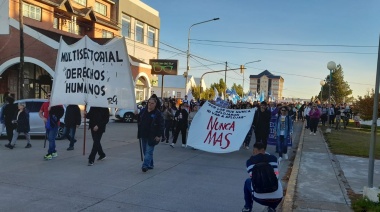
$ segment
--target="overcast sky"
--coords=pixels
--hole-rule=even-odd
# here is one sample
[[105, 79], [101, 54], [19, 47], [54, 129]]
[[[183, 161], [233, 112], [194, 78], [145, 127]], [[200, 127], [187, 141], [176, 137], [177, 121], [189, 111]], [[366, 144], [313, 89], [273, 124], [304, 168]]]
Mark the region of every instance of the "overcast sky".
[[[330, 60], [342, 65], [345, 79], [353, 91], [353, 96], [363, 95], [373, 88], [375, 83], [380, 27], [380, 0], [359, 1], [355, 0], [275, 0], [269, 1], [241, 0], [141, 0], [145, 3], [158, 11], [161, 19], [159, 59], [179, 59], [179, 74], [183, 74], [186, 69], [186, 58], [187, 42], [189, 27], [193, 24], [215, 18], [221, 19], [195, 26], [191, 28], [190, 53], [196, 57], [190, 60], [190, 74], [199, 77], [205, 72], [224, 69], [224, 62], [228, 62], [229, 68], [238, 68], [240, 64], [258, 60], [262, 62], [247, 65], [245, 73], [245, 92], [249, 87], [249, 75], [254, 75], [266, 70], [276, 75], [281, 75], [284, 79], [284, 97], [290, 97], [309, 98], [317, 94], [321, 88], [319, 83], [330, 73], [326, 66]], [[239, 71], [227, 73], [227, 84], [229, 88], [233, 83], [242, 84], [243, 78]], [[205, 80], [208, 85], [215, 82], [224, 77], [224, 73], [206, 75]]]

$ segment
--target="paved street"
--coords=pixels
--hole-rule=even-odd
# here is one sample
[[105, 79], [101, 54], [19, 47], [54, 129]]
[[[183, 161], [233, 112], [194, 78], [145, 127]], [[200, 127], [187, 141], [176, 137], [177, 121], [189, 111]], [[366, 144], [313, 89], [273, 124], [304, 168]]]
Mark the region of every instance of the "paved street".
[[[97, 162], [91, 167], [87, 166], [87, 157], [92, 145], [92, 137], [87, 130], [86, 149], [86, 155], [82, 156], [83, 134], [83, 126], [77, 133], [78, 140], [74, 151], [66, 151], [68, 140], [57, 141], [58, 157], [50, 161], [44, 161], [43, 157], [48, 150], [43, 148], [43, 138], [33, 138], [31, 149], [24, 149], [26, 142], [23, 138], [18, 141], [15, 149], [11, 150], [5, 148], [6, 139], [1, 137], [0, 184], [0, 211], [166, 211], [240, 211], [244, 204], [242, 187], [247, 175], [245, 168], [245, 162], [250, 155], [252, 150], [242, 150], [229, 154], [213, 154], [187, 148], [177, 147], [173, 149], [165, 144], [158, 144], [155, 151], [155, 169], [145, 173], [141, 172], [141, 164], [138, 143], [136, 137], [137, 123], [130, 124], [111, 121], [107, 126], [107, 130], [102, 139], [103, 148], [108, 158], [104, 161]], [[285, 174], [289, 161], [284, 161], [281, 166], [281, 176]], [[297, 129], [294, 136], [297, 144], [300, 131], [300, 124]], [[262, 211], [264, 207], [254, 204], [254, 211]], [[268, 151], [273, 153], [274, 147], [270, 146]], [[288, 156], [293, 157], [293, 150]]]

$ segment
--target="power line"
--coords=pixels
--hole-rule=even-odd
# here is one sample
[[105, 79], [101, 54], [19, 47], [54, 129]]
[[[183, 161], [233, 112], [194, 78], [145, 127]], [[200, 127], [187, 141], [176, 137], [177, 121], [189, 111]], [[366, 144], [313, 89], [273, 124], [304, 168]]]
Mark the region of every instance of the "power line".
[[304, 46], [319, 47], [340, 47], [359, 48], [376, 48], [379, 46], [370, 46], [352, 45], [348, 45], [342, 44], [344, 45], [332, 44], [296, 44], [288, 43], [290, 44], [278, 43], [270, 43], [252, 42], [248, 42], [230, 41], [226, 41], [210, 40], [192, 39], [190, 39], [190, 40], [206, 42], [223, 43], [245, 44], [256, 45], [262, 45], [281, 46], [301, 46], [306, 47]]
[[230, 48], [247, 49], [263, 50], [270, 51], [290, 52], [294, 52], [309, 53], [319, 53], [338, 54], [366, 54], [364, 55], [371, 54], [376, 54], [378, 53], [360, 52], [338, 52], [320, 51], [302, 50], [281, 49], [260, 48], [250, 47], [233, 46], [225, 45], [208, 44], [202, 43], [198, 43], [196, 42], [192, 44], [194, 44], [211, 46], [226, 47]]

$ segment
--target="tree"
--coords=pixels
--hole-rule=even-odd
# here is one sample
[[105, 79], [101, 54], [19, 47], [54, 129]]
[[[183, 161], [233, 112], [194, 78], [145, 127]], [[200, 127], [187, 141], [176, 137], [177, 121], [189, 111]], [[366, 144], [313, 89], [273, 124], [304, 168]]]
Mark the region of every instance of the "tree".
[[[372, 120], [373, 107], [374, 97], [374, 90], [372, 90], [372, 92], [367, 94], [362, 97], [363, 96], [358, 96], [358, 100], [354, 103], [354, 107], [353, 112], [356, 113], [360, 113], [360, 117], [364, 120]], [[378, 110], [378, 117], [380, 114], [380, 107]]]
[[219, 94], [224, 93], [226, 89], [226, 85], [223, 79], [221, 78], [219, 81], [219, 83], [215, 83], [211, 84], [210, 89], [212, 89], [213, 93], [214, 92], [214, 88], [216, 88]]
[[236, 83], [233, 83], [233, 87], [232, 85], [231, 89], [234, 89], [239, 96], [241, 96], [243, 92], [243, 87], [239, 84], [240, 85], [236, 85]]
[[[332, 74], [331, 93], [332, 101], [332, 103], [334, 99], [336, 103], [349, 102], [353, 100], [353, 98], [348, 96], [352, 94], [352, 90], [351, 90], [349, 85], [344, 79], [343, 69], [340, 63]], [[328, 101], [329, 93], [329, 84], [330, 78], [328, 74], [325, 80], [326, 80], [327, 83], [323, 86], [322, 91], [322, 101]], [[319, 97], [321, 92], [321, 90], [318, 95]]]
[[200, 93], [201, 95], [200, 88], [199, 86], [193, 86], [191, 89], [192, 94], [195, 100], [196, 99], [200, 99]]

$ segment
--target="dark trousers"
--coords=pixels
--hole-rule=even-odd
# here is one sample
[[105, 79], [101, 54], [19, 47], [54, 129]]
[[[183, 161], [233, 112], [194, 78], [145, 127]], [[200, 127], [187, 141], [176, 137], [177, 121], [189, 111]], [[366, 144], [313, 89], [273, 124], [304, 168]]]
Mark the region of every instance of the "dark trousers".
[[244, 195], [245, 203], [244, 207], [247, 208], [252, 209], [253, 201], [254, 201], [262, 205], [267, 206], [273, 209], [276, 209], [279, 204], [281, 203], [282, 199], [283, 198], [273, 199], [259, 199], [255, 197], [252, 193], [251, 180], [251, 178], [247, 178], [244, 185]]
[[331, 124], [332, 126], [334, 124], [335, 116], [335, 115], [329, 115], [329, 124], [331, 128]]
[[95, 160], [96, 154], [99, 154], [99, 156], [103, 156], [106, 154], [103, 151], [102, 146], [100, 142], [103, 134], [103, 132], [99, 131], [100, 130], [96, 131], [91, 130], [91, 134], [93, 139], [93, 146], [91, 152], [89, 156], [89, 160], [90, 162], [94, 162]]
[[311, 132], [316, 133], [317, 127], [318, 127], [319, 119], [320, 118], [311, 118], [310, 121], [310, 128]]
[[186, 144], [186, 140], [187, 126], [177, 125], [174, 135], [173, 142], [175, 144], [178, 138], [179, 134], [179, 132], [181, 132], [182, 138], [182, 144]]
[[321, 117], [321, 121], [323, 126], [325, 126], [327, 119], [327, 114], [322, 114]]
[[267, 142], [269, 134], [270, 133], [263, 133], [256, 131], [258, 132], [255, 132], [256, 143], [257, 142], [261, 142], [264, 144], [265, 150], [267, 146]]
[[169, 131], [172, 130], [172, 121], [170, 118], [169, 120], [165, 120], [165, 134], [164, 132], [166, 142], [170, 141], [169, 140]]
[[310, 127], [310, 116], [305, 116], [307, 122], [306, 123], [306, 129], [309, 129]]
[[249, 146], [251, 140], [252, 134], [252, 128], [250, 128], [245, 138], [244, 142], [245, 146]]
[[13, 128], [14, 130], [13, 124], [6, 124], [6, 128], [7, 138], [10, 144], [11, 140], [12, 142], [13, 134]]

